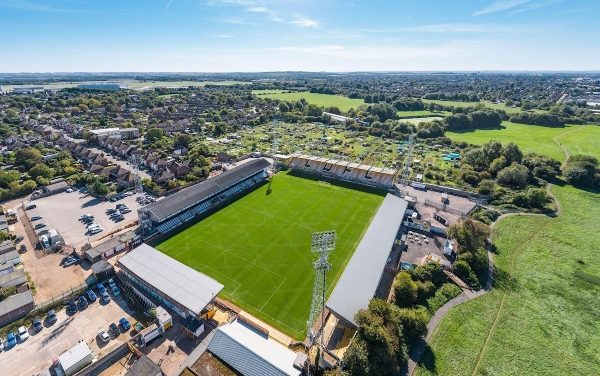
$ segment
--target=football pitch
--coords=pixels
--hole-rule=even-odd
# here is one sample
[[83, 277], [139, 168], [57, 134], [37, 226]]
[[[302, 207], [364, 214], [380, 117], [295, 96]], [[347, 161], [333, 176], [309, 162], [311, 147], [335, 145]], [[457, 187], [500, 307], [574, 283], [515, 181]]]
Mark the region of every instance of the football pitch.
[[294, 338], [302, 341], [306, 332], [306, 324], [309, 314], [314, 274], [312, 263], [315, 258], [310, 249], [312, 233], [316, 231], [337, 230], [337, 245], [329, 259], [332, 266], [328, 274], [327, 293], [331, 292], [377, 209], [383, 200], [383, 194], [350, 188], [295, 176], [284, 171], [274, 176], [271, 187], [271, 193], [267, 194], [268, 184], [264, 185], [158, 245], [159, 250], [185, 264], [216, 279], [225, 286], [221, 296]]

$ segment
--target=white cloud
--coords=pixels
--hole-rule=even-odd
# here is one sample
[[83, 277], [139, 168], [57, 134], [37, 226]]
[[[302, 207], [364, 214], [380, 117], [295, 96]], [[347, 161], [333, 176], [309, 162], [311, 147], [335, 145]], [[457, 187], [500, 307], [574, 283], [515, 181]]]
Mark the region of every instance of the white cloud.
[[434, 24], [403, 28], [403, 30], [408, 31], [431, 33], [482, 33], [499, 32], [513, 29], [514, 26], [509, 27], [497, 24], [479, 24], [457, 23], [451, 24]]
[[296, 15], [289, 23], [293, 25], [296, 25], [303, 28], [315, 28], [319, 27], [319, 22], [315, 20], [299, 15]]
[[513, 9], [527, 3], [531, 0], [498, 0], [483, 8], [473, 13], [474, 16], [478, 16]]
[[293, 17], [287, 17], [272, 9], [267, 2], [259, 0], [210, 0], [205, 3], [206, 5], [213, 6], [235, 6], [240, 7], [245, 11], [249, 13], [262, 14], [272, 21], [274, 22], [291, 25], [303, 28], [316, 28], [320, 26], [319, 21], [309, 18], [298, 13], [295, 13]]

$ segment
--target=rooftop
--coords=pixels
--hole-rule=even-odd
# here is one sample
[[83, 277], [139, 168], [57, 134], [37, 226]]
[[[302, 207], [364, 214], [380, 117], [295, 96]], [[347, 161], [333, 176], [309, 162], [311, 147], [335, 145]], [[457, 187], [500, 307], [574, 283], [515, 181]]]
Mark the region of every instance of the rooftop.
[[217, 331], [207, 349], [243, 375], [282, 376], [298, 376], [302, 373], [293, 366], [296, 356], [295, 352], [273, 340], [258, 334], [237, 321], [218, 327]]
[[66, 370], [72, 367], [86, 357], [92, 354], [91, 350], [85, 341], [82, 340], [76, 345], [59, 356], [59, 361], [64, 370]]
[[326, 306], [336, 314], [352, 324], [357, 325], [354, 319], [355, 314], [361, 309], [367, 308], [369, 302], [375, 294], [397, 234], [401, 226], [403, 217], [407, 207], [407, 201], [391, 194], [387, 194], [362, 238], [357, 248], [327, 301]]
[[214, 299], [224, 286], [215, 280], [175, 260], [146, 244], [141, 245], [121, 258], [118, 263], [139, 278], [190, 311], [197, 315]]
[[27, 291], [11, 296], [0, 302], [0, 318], [6, 314], [14, 311], [28, 304], [33, 303], [33, 299], [31, 291], [27, 289]]
[[270, 164], [265, 158], [258, 158], [231, 169], [213, 177], [184, 189], [174, 194], [147, 206], [141, 209], [150, 213], [153, 220], [158, 221], [162, 221], [185, 210], [195, 205], [205, 199], [242, 180], [251, 176], [270, 165]]

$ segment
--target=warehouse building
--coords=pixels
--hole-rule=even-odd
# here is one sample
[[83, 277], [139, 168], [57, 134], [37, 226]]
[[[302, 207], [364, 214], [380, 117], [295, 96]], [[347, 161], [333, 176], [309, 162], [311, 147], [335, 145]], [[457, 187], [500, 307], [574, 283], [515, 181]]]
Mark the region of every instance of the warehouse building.
[[224, 286], [215, 280], [175, 260], [146, 244], [142, 244], [118, 260], [118, 266], [129, 282], [136, 287], [147, 293], [163, 305], [185, 318], [198, 318], [206, 308], [223, 288]]
[[69, 376], [74, 375], [83, 369], [87, 366], [92, 363], [93, 359], [93, 354], [86, 342], [82, 340], [76, 345], [58, 357], [58, 360], [62, 368], [65, 375]]
[[280, 376], [300, 376], [301, 370], [294, 366], [298, 354], [272, 339], [260, 334], [236, 320], [229, 324], [218, 327], [214, 336], [208, 346], [208, 351], [243, 375]]
[[163, 199], [139, 209], [138, 213], [140, 225], [146, 236], [158, 233], [165, 234], [174, 230], [186, 223], [193, 221], [209, 211], [221, 205], [259, 185], [267, 179], [268, 175], [267, 170], [270, 164], [265, 158], [258, 158], [224, 172], [217, 176], [191, 186]]

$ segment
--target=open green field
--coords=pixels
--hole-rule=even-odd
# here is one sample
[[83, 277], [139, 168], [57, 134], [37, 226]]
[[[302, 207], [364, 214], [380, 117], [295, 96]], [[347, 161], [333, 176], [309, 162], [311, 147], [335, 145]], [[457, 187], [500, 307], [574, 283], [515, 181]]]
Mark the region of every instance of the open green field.
[[596, 126], [585, 126], [586, 130], [580, 129], [584, 126], [576, 125], [567, 125], [564, 127], [547, 127], [514, 123], [505, 121], [501, 124], [504, 128], [498, 129], [478, 130], [463, 132], [447, 132], [446, 135], [455, 141], [463, 141], [474, 144], [482, 144], [490, 140], [497, 140], [504, 143], [513, 142], [517, 144], [525, 153], [532, 152], [547, 155], [560, 161], [565, 160], [565, 155], [559, 144], [553, 140], [557, 138], [563, 143], [577, 149], [572, 145], [581, 145], [581, 149], [591, 153], [600, 147], [600, 127]]
[[410, 123], [416, 125], [423, 122], [430, 122], [436, 120], [441, 120], [444, 118], [440, 116], [430, 116], [428, 117], [417, 117], [401, 119], [402, 122]]
[[330, 256], [332, 267], [328, 275], [328, 294], [331, 292], [375, 212], [383, 199], [383, 195], [365, 192], [294, 176], [287, 173], [279, 173], [272, 179], [272, 193], [267, 194], [267, 184], [213, 214], [207, 218], [158, 245], [159, 250], [185, 264], [214, 278], [225, 285], [222, 296], [290, 336], [300, 340], [304, 339], [310, 307], [314, 274], [311, 263], [315, 258], [310, 250], [311, 236], [314, 231], [337, 230], [337, 246]]
[[431, 349], [418, 370], [417, 375], [600, 375], [600, 265], [599, 250], [600, 238], [596, 229], [600, 228], [600, 192], [590, 192], [567, 186], [553, 186], [552, 191], [562, 207], [561, 215], [555, 218], [540, 216], [514, 216], [503, 219], [498, 223], [495, 241], [498, 251], [494, 258], [496, 282], [494, 291], [452, 309], [434, 332]]
[[325, 107], [338, 107], [341, 111], [346, 112], [352, 108], [356, 109], [360, 105], [365, 102], [361, 99], [353, 99], [338, 95], [325, 94], [305, 92], [297, 92], [285, 93], [277, 92], [277, 90], [267, 90], [268, 94], [258, 94], [259, 97], [263, 97], [289, 101], [297, 101], [303, 98], [309, 103]]
[[599, 159], [600, 159], [600, 125], [586, 125], [560, 135], [555, 139], [564, 149], [568, 155], [577, 154], [584, 154], [591, 155]]
[[[439, 100], [421, 99], [423, 103], [437, 103], [441, 105], [457, 107], [472, 107], [481, 104], [491, 109], [497, 109], [504, 110], [508, 114], [512, 114], [524, 111], [518, 107], [508, 107], [503, 103], [496, 103], [488, 101], [472, 102], [451, 101]], [[535, 109], [531, 112], [543, 113], [547, 111]]]

